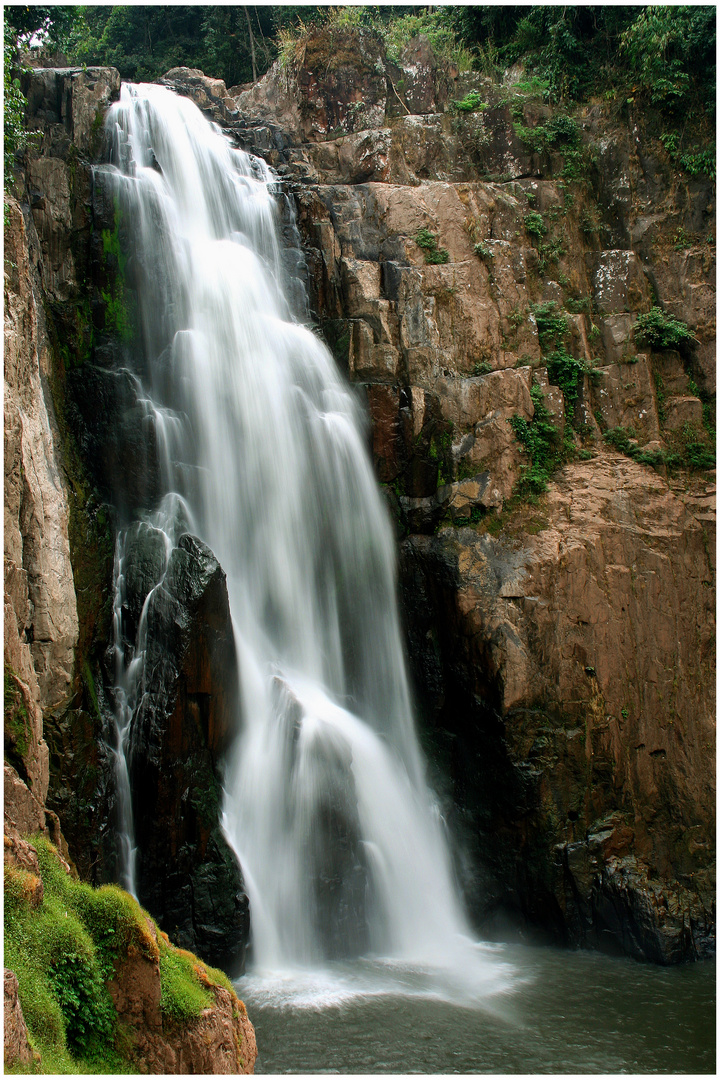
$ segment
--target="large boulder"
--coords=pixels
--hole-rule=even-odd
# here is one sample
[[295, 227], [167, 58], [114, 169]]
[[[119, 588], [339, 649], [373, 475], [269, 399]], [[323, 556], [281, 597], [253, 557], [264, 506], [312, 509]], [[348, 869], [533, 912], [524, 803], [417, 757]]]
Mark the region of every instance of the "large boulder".
[[[248, 934], [248, 903], [237, 859], [225, 841], [219, 821], [224, 756], [235, 733], [238, 713], [238, 669], [224, 573], [210, 550], [197, 539], [185, 533], [171, 554], [165, 574], [148, 601], [143, 699], [132, 722], [130, 769], [138, 863], [138, 896], [178, 945], [195, 950], [214, 964], [234, 973], [241, 971]], [[137, 585], [141, 593], [148, 582], [139, 573]], [[139, 596], [127, 604], [137, 608]]]

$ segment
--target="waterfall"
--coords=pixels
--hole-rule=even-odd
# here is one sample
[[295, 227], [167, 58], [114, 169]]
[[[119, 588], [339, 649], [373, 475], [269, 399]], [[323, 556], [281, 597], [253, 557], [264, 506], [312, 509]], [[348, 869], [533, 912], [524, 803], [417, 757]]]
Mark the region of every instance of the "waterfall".
[[[226, 573], [240, 668], [241, 713], [225, 776], [223, 828], [240, 861], [250, 898], [255, 965], [268, 970], [369, 953], [415, 962], [443, 963], [469, 932], [456, 891], [441, 815], [427, 784], [414, 726], [397, 610], [394, 545], [391, 526], [369, 459], [365, 416], [326, 348], [289, 308], [290, 285], [278, 239], [277, 183], [264, 163], [242, 152], [189, 101], [157, 86], [126, 86], [107, 118], [112, 143], [111, 176], [120, 212], [131, 231], [141, 348], [135, 377], [155, 428], [164, 497], [153, 513], [120, 533], [116, 557], [116, 616], [118, 624], [132, 539], [139, 529], [158, 531], [168, 554], [183, 530], [193, 531], [212, 549]], [[144, 627], [141, 612], [133, 647], [116, 644], [118, 771], [120, 787], [142, 669]], [[125, 810], [125, 879], [132, 885], [132, 815]]]

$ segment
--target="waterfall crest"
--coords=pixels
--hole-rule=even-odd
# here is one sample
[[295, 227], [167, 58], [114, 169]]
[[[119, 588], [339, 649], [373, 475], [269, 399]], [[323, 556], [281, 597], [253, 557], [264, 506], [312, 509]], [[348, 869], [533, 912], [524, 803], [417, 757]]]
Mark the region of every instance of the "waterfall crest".
[[[142, 527], [158, 530], [171, 546], [187, 524], [212, 549], [226, 573], [240, 666], [241, 716], [225, 779], [223, 828], [240, 861], [250, 897], [255, 965], [272, 968], [370, 952], [412, 961], [444, 962], [468, 931], [456, 892], [439, 810], [427, 786], [414, 727], [397, 611], [393, 534], [366, 448], [366, 423], [352, 390], [340, 376], [326, 347], [289, 311], [287, 278], [278, 241], [275, 180], [265, 164], [242, 152], [190, 102], [159, 86], [125, 86], [107, 121], [112, 140], [111, 177], [120, 211], [130, 222], [141, 346], [137, 375], [155, 429], [164, 498]], [[125, 711], [118, 721], [119, 757], [132, 748], [132, 708], [137, 697], [143, 651], [141, 619], [133, 655], [118, 652], [118, 682]], [[125, 537], [122, 533], [116, 559], [116, 610], [121, 603]]]

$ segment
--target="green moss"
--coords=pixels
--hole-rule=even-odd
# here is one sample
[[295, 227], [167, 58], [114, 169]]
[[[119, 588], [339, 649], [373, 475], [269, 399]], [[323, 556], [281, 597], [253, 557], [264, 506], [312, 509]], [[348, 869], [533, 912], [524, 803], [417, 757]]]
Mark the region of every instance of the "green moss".
[[105, 306], [105, 329], [125, 343], [131, 341], [134, 335], [135, 315], [134, 308], [131, 303], [131, 296], [126, 287], [126, 275], [127, 255], [123, 248], [120, 237], [122, 222], [122, 211], [116, 199], [113, 225], [113, 229], [105, 229], [101, 232], [103, 259], [108, 280], [108, 285], [99, 291]]
[[161, 940], [160, 958], [161, 991], [160, 1006], [161, 1012], [172, 1022], [181, 1023], [199, 1016], [203, 1010], [213, 1004], [214, 997], [211, 991], [202, 985], [196, 957], [182, 950], [172, 949]]
[[44, 849], [38, 848], [44, 891], [43, 902], [36, 908], [30, 901], [31, 875], [12, 867], [5, 868], [5, 965], [15, 972], [18, 979], [20, 1001], [33, 1046], [41, 1052], [44, 1071], [49, 1064], [63, 1072], [77, 1072], [76, 1062], [82, 1059], [90, 1046], [111, 1042], [116, 1018], [114, 1007], [103, 978], [103, 971], [91, 935], [72, 905], [70, 898], [70, 880], [52, 853], [54, 849], [46, 841]]
[[472, 112], [478, 110], [484, 110], [488, 108], [488, 103], [482, 101], [482, 98], [477, 90], [472, 90], [463, 99], [451, 101], [450, 105], [452, 109], [462, 112]]
[[5, 963], [18, 977], [20, 999], [32, 1046], [42, 1054], [41, 1071], [56, 1073], [134, 1073], [131, 1036], [118, 1025], [116, 1012], [107, 985], [119, 962], [131, 954], [160, 964], [161, 1010], [168, 1023], [186, 1023], [214, 1003], [213, 987], [221, 986], [233, 993], [231, 984], [223, 972], [206, 966], [192, 954], [174, 948], [160, 932], [151, 933], [151, 920], [135, 900], [117, 886], [109, 885], [96, 889], [69, 876], [49, 841], [43, 836], [34, 838], [44, 893], [42, 903], [37, 904], [38, 880], [33, 874], [10, 865], [5, 872]]
[[29, 782], [25, 762], [31, 743], [31, 729], [28, 715], [18, 683], [17, 677], [10, 667], [6, 666], [4, 673], [4, 745], [5, 757], [21, 776]]

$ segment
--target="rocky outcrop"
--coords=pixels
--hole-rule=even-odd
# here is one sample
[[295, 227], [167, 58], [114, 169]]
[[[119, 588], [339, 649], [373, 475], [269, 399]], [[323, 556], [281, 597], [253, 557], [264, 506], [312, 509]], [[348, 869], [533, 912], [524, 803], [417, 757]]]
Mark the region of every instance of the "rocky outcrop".
[[[642, 116], [617, 121], [598, 103], [561, 117], [519, 88], [442, 68], [425, 41], [415, 41], [397, 64], [389, 63], [375, 34], [318, 30], [253, 88], [237, 93], [193, 70], [173, 70], [165, 83], [195, 99], [243, 145], [273, 163], [294, 198], [305, 247], [310, 304], [324, 337], [369, 404], [374, 459], [402, 540], [402, 589], [421, 715], [450, 774], [456, 828], [481, 870], [467, 885], [474, 915], [488, 933], [506, 911], [564, 941], [614, 948], [665, 962], [709, 953], [713, 943], [713, 844], [713, 702], [714, 475], [684, 465], [668, 476], [661, 455], [708, 447], [703, 421], [714, 404], [714, 186], [707, 180], [679, 175]], [[71, 314], [72, 274], [93, 245], [84, 212], [89, 184], [53, 170], [67, 158], [68, 130], [61, 108], [37, 113], [47, 152], [31, 167], [33, 212], [46, 254], [41, 270], [55, 319], [74, 356], [88, 360], [84, 319]], [[205, 775], [216, 777], [215, 743], [205, 718], [207, 683], [181, 634], [161, 702], [162, 725], [145, 730], [148, 768], [157, 770], [181, 735], [178, 709], [196, 718]], [[543, 404], [568, 458], [536, 505], [513, 498], [529, 462], [517, 436], [517, 424], [533, 425]], [[652, 349], [638, 332], [638, 319], [657, 305], [688, 324], [696, 339], [677, 351]], [[95, 382], [109, 387], [123, 364], [97, 344], [113, 328], [100, 301], [92, 309]], [[69, 753], [76, 731], [96, 729], [89, 689], [82, 708], [57, 722], [55, 747]], [[622, 427], [636, 462], [607, 448], [601, 433]], [[179, 933], [197, 933], [194, 884], [176, 924]], [[197, 805], [188, 818], [204, 851], [213, 843]], [[472, 89], [479, 106], [466, 112], [454, 104]], [[83, 424], [84, 380], [71, 395]], [[74, 784], [87, 807], [99, 788]], [[74, 245], [67, 246], [68, 205], [74, 207]], [[203, 576], [208, 554], [187, 549]], [[57, 195], [49, 210], [42, 191], [49, 183]], [[123, 411], [138, 414], [130, 386]], [[55, 87], [82, 79], [55, 75]], [[157, 612], [158, 633], [173, 633]], [[100, 230], [115, 234], [108, 213]], [[116, 453], [114, 471], [128, 472]]]
[[[173, 551], [160, 584], [153, 590], [148, 607], [143, 700], [133, 721], [130, 768], [138, 862], [138, 895], [179, 945], [197, 951], [210, 962], [236, 974], [242, 969], [249, 928], [248, 905], [238, 861], [227, 845], [219, 824], [222, 783], [221, 767], [233, 730], [237, 704], [237, 662], [224, 573], [208, 548], [193, 537], [184, 534]], [[152, 575], [139, 575], [136, 594], [128, 596], [128, 607], [141, 611]], [[135, 554], [135, 566], [144, 565]]]
[[18, 983], [15, 974], [11, 971], [4, 969], [4, 1060], [6, 1066], [22, 1066], [27, 1067], [35, 1064], [36, 1058], [28, 1039], [28, 1033], [18, 995]]
[[[619, 123], [597, 104], [561, 117], [520, 89], [444, 69], [418, 41], [397, 66], [378, 56], [385, 70], [384, 119], [371, 124], [347, 110], [334, 127], [325, 122], [334, 85], [315, 57], [331, 53], [331, 33], [321, 30], [236, 101], [241, 116], [229, 125], [244, 146], [264, 154], [293, 187], [306, 251], [311, 308], [338, 361], [365, 393], [373, 423], [372, 452], [402, 539], [401, 580], [412, 664], [423, 720], [448, 771], [456, 832], [480, 869], [466, 882], [472, 909], [485, 933], [497, 932], [506, 917], [558, 939], [666, 962], [706, 955], [714, 949], [714, 724], [714, 472], [654, 470], [606, 448], [601, 433], [621, 427], [648, 461], [710, 443], [702, 418], [714, 407], [714, 189], [710, 180], [679, 175], [640, 115]], [[575, 448], [536, 506], [512, 498], [528, 462], [510, 421], [532, 423], [540, 399], [559, 436]], [[636, 331], [637, 319], [658, 304], [694, 331], [692, 348], [653, 351]], [[347, 33], [335, 65], [356, 64], [356, 93], [380, 105], [381, 73], [363, 74], [368, 41]], [[464, 112], [452, 104], [473, 88], [480, 107]]]
[[[475, 830], [471, 845], [505, 886], [493, 896], [486, 880], [475, 882], [478, 906], [488, 920], [502, 906], [522, 912], [529, 922], [552, 928], [573, 943], [605, 947], [664, 962], [708, 954], [713, 937], [714, 780], [711, 760], [714, 744], [712, 571], [701, 525], [659, 476], [624, 458], [606, 455], [562, 472], [540, 508], [516, 510], [498, 534], [444, 528], [434, 537], [410, 537], [402, 544], [405, 600], [411, 623], [411, 656], [431, 720], [452, 760], [452, 771]], [[478, 790], [473, 783], [480, 769], [487, 780]]]
[[[10, 829], [34, 831], [45, 812], [53, 839], [60, 844], [56, 811], [60, 811], [84, 871], [92, 875], [104, 860], [98, 857], [97, 836], [110, 817], [106, 799], [98, 798], [97, 767], [102, 756], [101, 726], [95, 689], [99, 640], [105, 648], [112, 555], [108, 509], [102, 507], [76, 449], [72, 401], [66, 391], [66, 374], [87, 357], [94, 334], [103, 327], [104, 303], [93, 309], [87, 290], [93, 241], [90, 208], [94, 196], [90, 160], [102, 143], [105, 108], [120, 86], [119, 74], [109, 69], [46, 69], [22, 74], [28, 101], [28, 126], [36, 133], [25, 154], [25, 183], [6, 212], [6, 347], [5, 351], [6, 497], [6, 561], [5, 656], [16, 733], [10, 732], [8, 760], [17, 773], [6, 787]], [[24, 766], [19, 761], [17, 736], [31, 748]], [[26, 716], [37, 731], [28, 741], [19, 729]], [[18, 781], [32, 783], [32, 797], [23, 797]]]
[[4, 558], [5, 580], [4, 623], [4, 662], [5, 828], [13, 837], [45, 830], [60, 842], [58, 820], [45, 806], [49, 780], [49, 756], [43, 730], [43, 710], [61, 705], [70, 692], [78, 623], [68, 539], [68, 509], [52, 403], [47, 384], [48, 345], [39, 308], [26, 227], [18, 202], [5, 198], [5, 337], [4, 362], [5, 478]]
[[38, 319], [25, 224], [17, 201], [6, 199], [5, 258], [5, 529], [5, 644], [6, 660], [37, 706], [56, 706], [68, 693], [71, 681], [74, 648], [78, 631], [68, 537], [68, 507], [59, 461], [57, 432], [52, 429], [53, 406], [41, 377], [48, 367], [48, 344]]
[[158, 940], [152, 923], [148, 920], [148, 931], [156, 947], [145, 954], [135, 952], [117, 965], [109, 989], [120, 1022], [132, 1032], [132, 1057], [141, 1072], [161, 1074], [253, 1074], [257, 1052], [255, 1034], [244, 1005], [231, 990], [210, 981], [202, 962], [195, 961], [197, 976], [214, 997], [214, 1004], [204, 1009], [199, 1017], [190, 1020], [174, 1021], [164, 1016], [161, 1009], [161, 978]]
[[[46, 859], [41, 869], [39, 851], [28, 842], [5, 837], [6, 886], [15, 922], [42, 917], [47, 894], [57, 904], [61, 898], [69, 924], [65, 948], [77, 947], [78, 933], [84, 955], [71, 957], [86, 977], [90, 974], [87, 966], [99, 945], [105, 951], [103, 968], [114, 1014], [112, 1024], [94, 1032], [97, 1053], [106, 1039], [131, 1071], [167, 1074], [252, 1074], [257, 1054], [255, 1035], [245, 1008], [226, 979], [191, 953], [176, 949], [132, 898], [117, 889], [100, 891], [92, 896], [67, 890], [61, 879], [72, 870], [59, 853], [50, 848], [50, 858], [59, 863], [48, 877]], [[43, 1020], [34, 998], [47, 975], [47, 959], [38, 965], [37, 945], [25, 942], [25, 968], [18, 979], [12, 971], [5, 969], [5, 1064], [10, 1068], [43, 1066], [36, 1044], [44, 1045], [45, 1034], [37, 1030]], [[85, 1008], [84, 1021], [93, 1026], [81, 992], [61, 998], [59, 1006], [65, 1020], [61, 1030], [55, 1030], [54, 1047], [58, 1052], [66, 1041], [65, 1027], [76, 1030], [74, 1009]], [[42, 989], [57, 1010], [57, 990], [51, 979]], [[26, 1025], [20, 1001], [24, 994], [29, 995], [28, 1020]], [[17, 950], [14, 923], [8, 930], [10, 949]], [[53, 937], [52, 949], [62, 948], [62, 939]]]

